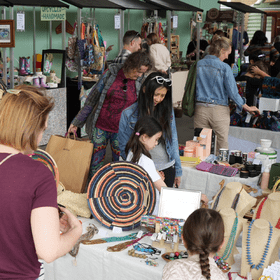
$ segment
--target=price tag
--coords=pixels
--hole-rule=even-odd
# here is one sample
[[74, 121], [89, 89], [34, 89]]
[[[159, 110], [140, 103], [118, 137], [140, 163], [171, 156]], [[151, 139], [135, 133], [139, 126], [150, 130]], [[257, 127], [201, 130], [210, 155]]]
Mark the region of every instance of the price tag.
[[116, 29], [120, 29], [121, 27], [121, 16], [122, 15], [118, 14], [114, 16], [114, 28]]
[[253, 161], [253, 165], [254, 164], [258, 165], [262, 163], [261, 162], [259, 159], [254, 159]]
[[178, 240], [178, 235], [177, 234], [173, 236], [173, 241], [175, 244]]
[[143, 232], [144, 231], [140, 230], [137, 235], [137, 238], [141, 238], [143, 234]]
[[151, 240], [154, 241], [155, 241], [157, 237], [157, 233], [155, 233], [151, 236]]
[[103, 236], [101, 237], [106, 237], [108, 235], [107, 231], [103, 229], [99, 229], [98, 235]]
[[158, 233], [157, 238], [159, 240], [163, 239], [162, 238], [162, 234], [160, 233]]
[[113, 233], [118, 234], [122, 233], [122, 228], [118, 227], [115, 227], [114, 225], [113, 229]]
[[165, 241], [166, 239], [166, 232], [163, 232], [162, 237]]

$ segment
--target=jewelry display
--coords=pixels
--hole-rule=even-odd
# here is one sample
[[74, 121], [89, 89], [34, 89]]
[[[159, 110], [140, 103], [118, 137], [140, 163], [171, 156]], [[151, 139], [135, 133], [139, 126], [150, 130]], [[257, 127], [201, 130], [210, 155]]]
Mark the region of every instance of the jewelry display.
[[[265, 197], [261, 202], [258, 208], [255, 219], [259, 219], [261, 218], [261, 214], [263, 207], [265, 203], [268, 198], [269, 197]], [[279, 218], [276, 225], [275, 224], [275, 228], [280, 229], [280, 218]]]
[[232, 249], [234, 245], [234, 243], [236, 236], [238, 224], [238, 217], [237, 213], [235, 213], [236, 215], [231, 231], [230, 236], [227, 243], [226, 248], [224, 252], [222, 258], [221, 256], [220, 260], [225, 261], [228, 259], [232, 251]]
[[219, 269], [221, 269], [223, 273], [227, 273], [231, 268], [232, 267], [221, 258], [217, 256], [214, 256], [214, 260], [217, 265]]
[[128, 255], [133, 257], [144, 258], [144, 259], [148, 257], [146, 254], [141, 254], [135, 253], [135, 251], [136, 250], [132, 249], [128, 251]]
[[123, 241], [128, 240], [132, 240], [136, 238], [137, 234], [138, 233], [133, 233], [128, 235], [120, 237], [113, 237], [105, 238], [90, 240], [84, 240], [80, 243], [82, 243], [86, 245], [92, 245], [105, 243], [110, 242]]
[[247, 257], [247, 261], [251, 268], [253, 269], [257, 269], [257, 270], [263, 267], [265, 260], [267, 256], [270, 245], [271, 240], [273, 232], [273, 228], [270, 222], [269, 223], [270, 230], [269, 233], [268, 239], [263, 255], [259, 264], [253, 264], [251, 257], [250, 245], [251, 233], [252, 226], [255, 221], [256, 220], [252, 220], [250, 224], [249, 224], [247, 236], [246, 249]]
[[139, 242], [142, 239], [147, 236], [151, 236], [152, 234], [150, 232], [146, 232], [148, 233], [143, 234], [140, 238], [129, 241], [115, 245], [116, 246], [107, 247], [107, 251], [112, 252], [118, 252], [124, 250], [130, 246], [135, 244]]
[[79, 251], [80, 242], [81, 244], [82, 242], [83, 241], [88, 241], [95, 235], [93, 234], [97, 234], [99, 230], [98, 229], [94, 224], [90, 224], [87, 228], [87, 232], [80, 237], [76, 243], [73, 248], [69, 253], [72, 257], [76, 257]]
[[156, 255], [160, 255], [161, 253], [161, 251], [154, 247], [150, 245], [138, 243], [139, 244], [135, 244], [133, 247], [135, 251], [138, 251], [151, 254], [151, 255], [155, 254]]
[[180, 251], [182, 252], [178, 252], [172, 253], [174, 252], [162, 254], [162, 258], [166, 261], [168, 261], [168, 262], [173, 260], [185, 258], [188, 258], [188, 252], [186, 251]]

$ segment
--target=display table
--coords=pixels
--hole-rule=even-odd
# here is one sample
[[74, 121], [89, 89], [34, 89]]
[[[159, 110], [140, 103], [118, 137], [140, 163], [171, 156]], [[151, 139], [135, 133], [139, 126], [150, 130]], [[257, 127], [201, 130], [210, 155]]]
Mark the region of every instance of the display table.
[[47, 91], [47, 95], [53, 98], [55, 105], [53, 110], [49, 113], [48, 127], [44, 133], [40, 145], [46, 145], [50, 139], [51, 135], [62, 135], [64, 136], [67, 130], [66, 115], [66, 88], [56, 88], [54, 89], [48, 89]]
[[229, 133], [228, 141], [230, 150], [240, 150], [243, 152], [250, 152], [255, 150], [256, 148], [261, 146], [260, 143], [260, 139], [268, 139], [272, 140], [272, 144], [271, 147], [275, 149], [277, 152], [277, 162], [280, 162], [280, 143], [279, 139], [280, 135], [280, 132], [271, 131], [267, 130], [252, 128], [247, 128], [234, 126], [230, 126]]
[[[81, 244], [76, 260], [76, 267], [75, 264], [75, 258], [68, 254], [49, 264], [44, 263], [45, 271], [45, 280], [75, 280], [79, 279], [88, 280], [103, 280], [107, 279], [114, 280], [161, 280], [163, 268], [166, 263], [159, 254], [157, 261], [159, 265], [158, 267], [153, 267], [146, 265], [143, 259], [132, 257], [128, 255], [128, 250], [132, 249], [132, 246], [125, 250], [120, 252], [109, 252], [106, 250], [108, 246], [113, 246], [121, 242], [111, 242], [94, 245], [87, 245]], [[140, 230], [140, 227], [136, 230], [123, 233], [119, 235], [113, 234], [113, 232], [100, 225], [96, 220], [92, 219], [80, 218], [83, 223], [83, 233], [86, 233], [86, 227], [91, 223], [93, 223], [100, 229], [106, 230], [108, 233], [108, 237], [115, 236], [123, 236]], [[240, 254], [235, 256], [236, 264], [232, 267], [232, 271], [239, 271], [240, 265]], [[144, 243], [151, 244], [151, 240], [150, 237], [145, 237], [139, 242]], [[184, 245], [180, 245], [178, 250], [185, 250]], [[97, 234], [93, 239], [101, 238], [103, 237]], [[164, 249], [161, 254], [165, 253]]]
[[[117, 241], [119, 242], [114, 242], [92, 245], [87, 245], [81, 244], [76, 260], [76, 267], [74, 263], [75, 258], [68, 254], [58, 259], [50, 264], [45, 264], [45, 280], [75, 280], [80, 279], [87, 280], [103, 280], [107, 279], [114, 280], [151, 280], [161, 280], [163, 268], [166, 263], [159, 254], [157, 261], [159, 265], [158, 267], [154, 267], [146, 265], [143, 259], [132, 257], [128, 255], [128, 250], [134, 247], [131, 246], [127, 249], [120, 252], [111, 252], [107, 251], [107, 247], [116, 245], [126, 241]], [[83, 223], [83, 233], [86, 233], [86, 228], [90, 223], [94, 223], [99, 229], [105, 230], [109, 233], [107, 237], [118, 236], [124, 236], [134, 232], [138, 232], [140, 227], [136, 230], [124, 232], [118, 235], [102, 226], [94, 219], [79, 218]], [[145, 237], [139, 242], [151, 244], [151, 240], [150, 237]], [[103, 238], [104, 237], [97, 234], [93, 239]], [[165, 253], [163, 249], [161, 253]], [[183, 246], [180, 248], [183, 250]]]
[[200, 191], [205, 194], [211, 200], [214, 195], [219, 191], [220, 187], [219, 183], [224, 179], [225, 181], [225, 185], [230, 182], [239, 182], [250, 186], [254, 188], [258, 189], [257, 184], [259, 177], [244, 179], [239, 177], [239, 174], [233, 177], [228, 177], [214, 174], [207, 172], [200, 171], [195, 169], [195, 167], [186, 167], [182, 166], [183, 174], [180, 187], [189, 190]]

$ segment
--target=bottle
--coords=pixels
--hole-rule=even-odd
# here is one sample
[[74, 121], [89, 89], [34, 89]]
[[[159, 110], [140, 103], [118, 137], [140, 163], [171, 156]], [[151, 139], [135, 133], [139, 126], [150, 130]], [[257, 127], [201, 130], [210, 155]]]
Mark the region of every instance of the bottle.
[[267, 165], [265, 168], [263, 174], [262, 172], [261, 187], [262, 190], [266, 190], [268, 188], [270, 173], [270, 165]]

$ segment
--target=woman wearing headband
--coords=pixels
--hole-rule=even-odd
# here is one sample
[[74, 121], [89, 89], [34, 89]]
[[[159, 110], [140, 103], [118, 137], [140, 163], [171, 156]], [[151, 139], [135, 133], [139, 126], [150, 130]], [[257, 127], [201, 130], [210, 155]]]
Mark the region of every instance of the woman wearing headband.
[[158, 171], [163, 171], [165, 178], [165, 183], [168, 187], [172, 187], [174, 183], [177, 187], [180, 185], [182, 173], [181, 163], [179, 155], [177, 132], [174, 114], [172, 106], [172, 86], [171, 88], [172, 82], [167, 75], [160, 72], [153, 72], [147, 77], [140, 90], [137, 102], [132, 105], [123, 111], [121, 117], [118, 134], [119, 146], [122, 158], [126, 159], [125, 147], [133, 131], [135, 124], [140, 117], [151, 116], [155, 118], [161, 125], [163, 129], [163, 135], [157, 146], [150, 152], [153, 160]]

